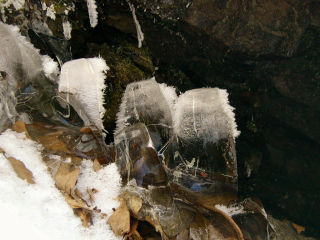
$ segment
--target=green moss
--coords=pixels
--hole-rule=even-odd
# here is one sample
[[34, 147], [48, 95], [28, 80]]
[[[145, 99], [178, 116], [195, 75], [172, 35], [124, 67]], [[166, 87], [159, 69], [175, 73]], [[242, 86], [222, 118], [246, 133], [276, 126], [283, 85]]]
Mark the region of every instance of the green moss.
[[122, 97], [126, 87], [129, 83], [149, 78], [153, 76], [154, 68], [147, 48], [137, 48], [135, 44], [131, 44], [126, 41], [122, 41], [118, 46], [113, 45], [111, 46], [106, 43], [102, 45], [91, 45], [90, 48], [95, 49], [94, 51], [98, 52], [101, 57], [105, 60], [110, 69], [107, 75], [107, 88], [105, 94], [105, 103], [106, 112], [104, 122], [107, 130], [111, 131], [114, 127], [117, 112], [118, 112]]

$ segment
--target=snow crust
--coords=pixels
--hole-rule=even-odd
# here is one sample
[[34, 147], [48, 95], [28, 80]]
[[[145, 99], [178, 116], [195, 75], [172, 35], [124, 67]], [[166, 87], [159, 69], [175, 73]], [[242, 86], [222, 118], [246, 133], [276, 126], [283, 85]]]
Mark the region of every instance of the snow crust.
[[[107, 223], [107, 219], [101, 219], [100, 214], [93, 213], [93, 225], [88, 228], [83, 227], [79, 218], [75, 216], [72, 210], [65, 201], [65, 199], [57, 188], [42, 159], [41, 154], [42, 146], [31, 140], [27, 139], [24, 133], [17, 133], [11, 130], [7, 130], [0, 135], [0, 147], [5, 151], [6, 155], [0, 153], [0, 204], [1, 214], [0, 223], [2, 231], [0, 236], [5, 236], [9, 239], [62, 240], [60, 239], [81, 240], [101, 240], [105, 239], [112, 240], [120, 240], [121, 238], [115, 236]], [[99, 191], [95, 196], [95, 205], [110, 216], [113, 213], [112, 208], [120, 204], [114, 200], [120, 190], [120, 177], [115, 164], [108, 165], [96, 173], [92, 169], [92, 162], [88, 160], [84, 160], [81, 168], [78, 186], [83, 191], [89, 187], [93, 187]], [[6, 158], [10, 156], [23, 162], [28, 169], [33, 173], [35, 184], [29, 184], [28, 182], [17, 177], [9, 162]]]
[[[106, 72], [110, 69], [102, 58], [82, 58], [75, 60], [69, 61], [62, 65], [59, 83], [59, 92], [63, 92], [73, 94], [75, 98], [82, 106], [86, 112], [92, 123], [100, 130], [104, 130], [102, 119], [105, 113], [103, 92], [106, 86], [104, 82], [106, 77]], [[78, 113], [81, 117], [82, 114], [79, 111]], [[90, 123], [86, 123], [87, 125]]]

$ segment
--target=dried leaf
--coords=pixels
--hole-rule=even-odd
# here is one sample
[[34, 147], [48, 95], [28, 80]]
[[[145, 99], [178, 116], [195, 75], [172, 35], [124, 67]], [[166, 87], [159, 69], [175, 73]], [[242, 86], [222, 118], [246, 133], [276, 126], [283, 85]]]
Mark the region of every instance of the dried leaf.
[[142, 199], [140, 197], [136, 196], [131, 196], [127, 199], [127, 203], [130, 210], [135, 216], [138, 216], [139, 210], [141, 209], [142, 205]]
[[57, 151], [69, 154], [71, 154], [71, 153], [64, 142], [59, 139], [59, 136], [64, 132], [62, 131], [58, 131], [53, 133], [52, 133], [42, 136], [38, 136], [37, 139], [44, 147], [48, 149], [53, 151]]
[[84, 127], [80, 129], [80, 132], [83, 133], [92, 133], [92, 129], [89, 127]]
[[94, 159], [93, 166], [93, 168], [95, 172], [99, 171], [102, 167], [99, 162], [98, 159]]
[[73, 165], [68, 163], [66, 163], [62, 162], [55, 176], [55, 178], [56, 186], [61, 190], [65, 191], [65, 192], [70, 194], [71, 192], [71, 190], [75, 185], [79, 175], [80, 169], [78, 168], [74, 168], [73, 170]]
[[119, 199], [120, 201], [120, 205], [109, 219], [108, 222], [116, 236], [120, 236], [130, 231], [130, 214], [125, 202], [123, 199]]
[[301, 232], [305, 231], [305, 227], [302, 226], [294, 223], [292, 221], [291, 223], [295, 229], [298, 234], [301, 234]]
[[8, 157], [10, 158], [7, 158], [12, 166], [18, 177], [24, 180], [27, 180], [28, 183], [33, 184], [35, 183], [33, 179], [33, 175], [31, 171], [27, 169], [24, 163], [19, 160], [16, 159], [12, 157]]
[[91, 214], [85, 210], [83, 209], [75, 209], [74, 211], [77, 216], [81, 219], [82, 223], [83, 226], [85, 227], [89, 227], [92, 223]]
[[79, 191], [76, 187], [74, 190], [75, 195], [79, 198], [82, 198], [82, 193], [80, 191], [80, 189]]
[[70, 195], [64, 194], [65, 199], [68, 204], [74, 209], [81, 208], [88, 210], [90, 210], [91, 212], [92, 209], [88, 207], [85, 201], [79, 198], [73, 199]]
[[24, 122], [20, 120], [18, 120], [18, 122], [17, 120], [13, 126], [12, 125], [12, 130], [17, 132], [20, 133], [25, 133], [25, 134], [29, 139], [30, 137], [30, 136], [27, 130], [26, 126]]

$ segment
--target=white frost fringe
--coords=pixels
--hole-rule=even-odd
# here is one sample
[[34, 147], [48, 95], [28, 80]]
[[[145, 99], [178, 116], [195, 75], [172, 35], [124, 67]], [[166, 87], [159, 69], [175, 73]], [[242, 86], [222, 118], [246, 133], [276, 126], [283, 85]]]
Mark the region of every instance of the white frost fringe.
[[133, 4], [128, 0], [127, 1], [127, 2], [132, 13], [133, 19], [136, 27], [138, 42], [138, 48], [141, 48], [142, 47], [142, 43], [144, 39], [144, 35], [141, 29], [141, 27], [138, 20], [137, 19], [135, 12], [135, 9]]
[[97, 7], [95, 0], [85, 0], [87, 1], [87, 5], [88, 11], [90, 22], [91, 27], [94, 28], [98, 23], [98, 13], [96, 9]]
[[[64, 64], [61, 69], [59, 84], [59, 92], [62, 92], [72, 94], [82, 106], [86, 112], [91, 121], [95, 124], [98, 129], [104, 131], [102, 119], [105, 113], [103, 92], [106, 88], [105, 83], [106, 73], [109, 69], [105, 61], [101, 58], [82, 58], [75, 60], [69, 61]], [[78, 114], [81, 116], [81, 113]]]

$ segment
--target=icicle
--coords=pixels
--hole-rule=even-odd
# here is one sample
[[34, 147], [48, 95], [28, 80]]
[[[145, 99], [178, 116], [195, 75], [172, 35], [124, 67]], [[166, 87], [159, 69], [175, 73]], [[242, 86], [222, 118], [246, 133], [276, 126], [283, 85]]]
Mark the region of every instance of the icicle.
[[63, 24], [62, 22], [64, 36], [66, 40], [70, 40], [71, 39], [71, 35], [72, 27], [69, 21], [65, 20], [67, 21], [63, 21]]
[[98, 23], [98, 13], [96, 9], [97, 8], [95, 0], [86, 0], [87, 2], [88, 11], [90, 22], [91, 27], [94, 28]]
[[133, 4], [128, 0], [127, 1], [127, 2], [132, 13], [133, 19], [136, 27], [138, 42], [138, 48], [141, 48], [142, 47], [142, 43], [144, 39], [144, 35], [141, 29], [141, 27], [138, 20], [137, 19], [135, 12], [135, 9]]

